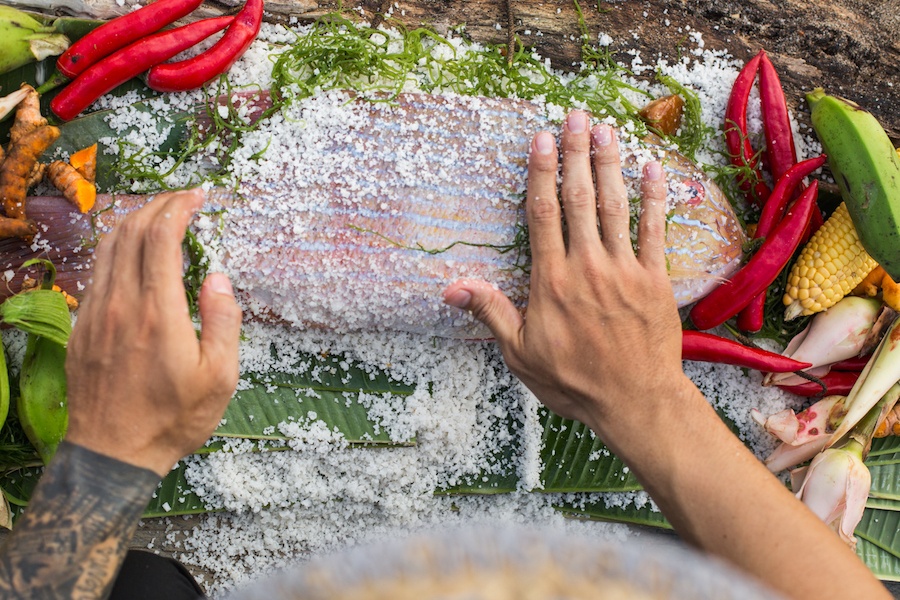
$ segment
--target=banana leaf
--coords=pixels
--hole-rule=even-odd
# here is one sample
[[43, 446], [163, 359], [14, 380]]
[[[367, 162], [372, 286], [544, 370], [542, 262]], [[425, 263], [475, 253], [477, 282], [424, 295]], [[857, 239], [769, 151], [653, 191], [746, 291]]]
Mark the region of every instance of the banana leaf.
[[[855, 535], [859, 538], [865, 540], [880, 549], [900, 559], [900, 512], [866, 508], [861, 521], [855, 531]], [[900, 577], [900, 572], [896, 572], [896, 576]]]
[[877, 498], [900, 500], [900, 481], [898, 477], [900, 470], [896, 464], [887, 464], [870, 466], [869, 469], [872, 479], [869, 496]]
[[[486, 495], [515, 492], [518, 488], [520, 481], [518, 466], [523, 445], [521, 437], [521, 424], [507, 412], [506, 417], [496, 422], [488, 435], [494, 442], [491, 454], [485, 460], [487, 466], [478, 472], [461, 477], [459, 483], [437, 491], [435, 495], [460, 494], [469, 494]], [[502, 405], [501, 397], [512, 392], [510, 386], [503, 386], [493, 393], [491, 401]]]
[[609, 492], [632, 491], [641, 489], [639, 484], [625, 464], [611, 453], [601, 441], [584, 425], [575, 421], [564, 419], [552, 413], [547, 413], [544, 429], [543, 447], [541, 457], [544, 466], [542, 476], [543, 492]]
[[638, 508], [634, 504], [623, 506], [614, 505], [609, 506], [603, 501], [583, 504], [567, 503], [555, 504], [554, 508], [566, 516], [592, 520], [617, 522], [671, 530], [672, 526], [659, 511], [653, 511], [653, 506], [649, 502]]
[[858, 540], [856, 551], [857, 554], [869, 568], [876, 577], [883, 581], [900, 581], [900, 559], [894, 554], [885, 551], [874, 544], [863, 538], [859, 537], [859, 533], [857, 533]]
[[181, 461], [160, 483], [143, 514], [144, 518], [196, 514], [211, 512], [203, 503], [201, 499], [192, 491], [185, 475], [186, 467]]
[[866, 508], [878, 509], [892, 511], [900, 511], [900, 501], [896, 500], [882, 498], [868, 497], [866, 504]]
[[360, 401], [359, 394], [402, 397], [408, 396], [414, 391], [414, 387], [391, 380], [384, 372], [373, 377], [357, 366], [339, 367], [345, 358], [337, 354], [326, 358], [309, 354], [301, 360], [308, 365], [303, 375], [291, 375], [283, 373], [251, 373], [243, 375], [243, 379], [251, 383], [251, 388], [237, 391], [228, 407], [222, 422], [216, 431], [217, 436], [272, 440], [287, 439], [278, 426], [283, 423], [317, 420], [324, 422], [330, 430], [337, 430], [351, 443], [371, 445], [414, 445], [416, 439], [393, 440], [385, 429], [369, 418], [367, 409]]

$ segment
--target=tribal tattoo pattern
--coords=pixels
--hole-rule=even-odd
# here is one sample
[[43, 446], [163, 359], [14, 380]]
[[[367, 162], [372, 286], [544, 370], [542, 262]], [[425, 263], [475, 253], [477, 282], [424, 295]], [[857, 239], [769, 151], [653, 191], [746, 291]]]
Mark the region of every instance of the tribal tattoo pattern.
[[64, 598], [83, 599], [104, 598], [109, 593], [138, 520], [159, 480], [156, 473], [93, 452], [82, 447], [64, 442], [60, 446], [54, 459], [45, 471], [29, 506], [0, 551], [0, 597], [38, 599]]

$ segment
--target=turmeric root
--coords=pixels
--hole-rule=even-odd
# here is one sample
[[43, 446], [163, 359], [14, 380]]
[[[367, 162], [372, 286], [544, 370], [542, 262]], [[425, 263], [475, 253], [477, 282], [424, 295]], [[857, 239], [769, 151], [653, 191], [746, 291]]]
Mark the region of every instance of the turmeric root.
[[7, 217], [14, 219], [25, 219], [25, 200], [27, 192], [26, 184], [27, 179], [39, 157], [59, 136], [60, 132], [58, 128], [45, 125], [31, 132], [16, 143], [11, 143], [7, 157], [0, 172], [0, 201], [3, 205]]
[[881, 266], [877, 266], [853, 291], [854, 295], [875, 297], [881, 292], [882, 300], [888, 307], [900, 312], [900, 285], [891, 278], [884, 270]]
[[879, 438], [890, 436], [900, 436], [900, 404], [895, 406], [879, 424], [875, 432], [874, 437]]
[[882, 288], [882, 299], [885, 304], [896, 311], [900, 311], [900, 285], [896, 282], [887, 274], [885, 274], [881, 282]]
[[64, 197], [77, 207], [83, 213], [88, 212], [94, 205], [96, 198], [96, 186], [86, 179], [71, 165], [62, 161], [53, 161], [48, 168], [48, 178], [53, 185], [63, 192]]
[[0, 99], [0, 119], [5, 117], [14, 110], [29, 93], [28, 89], [23, 86], [19, 90], [15, 91]]
[[39, 95], [33, 87], [27, 84], [23, 84], [20, 89], [26, 91], [25, 96], [18, 105], [14, 122], [10, 132], [10, 148], [16, 145], [30, 133], [48, 124], [47, 120], [41, 115], [40, 106]]
[[96, 183], [97, 153], [98, 147], [97, 142], [91, 146], [80, 150], [71, 155], [69, 162], [85, 179], [91, 183]]
[[882, 283], [885, 273], [884, 269], [879, 265], [874, 268], [852, 291], [852, 295], [873, 297], [877, 295]]
[[29, 189], [41, 182], [44, 178], [47, 169], [47, 165], [43, 163], [35, 163], [35, 164], [30, 173], [26, 182], [26, 188]]
[[35, 225], [32, 221], [23, 219], [16, 219], [5, 217], [0, 217], [0, 239], [13, 237], [22, 238], [30, 238], [34, 236], [37, 230]]

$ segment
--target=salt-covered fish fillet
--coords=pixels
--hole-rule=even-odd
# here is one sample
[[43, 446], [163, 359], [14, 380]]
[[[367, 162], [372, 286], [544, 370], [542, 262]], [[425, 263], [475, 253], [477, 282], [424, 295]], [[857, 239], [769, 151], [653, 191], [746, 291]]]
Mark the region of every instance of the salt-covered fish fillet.
[[[450, 337], [483, 337], [490, 334], [469, 315], [441, 303], [441, 291], [459, 277], [490, 280], [523, 307], [528, 289], [527, 252], [522, 245], [527, 152], [532, 137], [538, 130], [559, 130], [538, 105], [527, 101], [403, 94], [393, 103], [354, 101], [342, 94], [322, 94], [270, 118], [244, 138], [242, 148], [233, 155], [233, 167], [242, 184], [238, 192], [212, 191], [206, 206], [213, 213], [199, 219], [197, 233], [217, 269], [229, 274], [251, 314], [300, 326], [346, 330], [395, 330]], [[705, 294], [740, 264], [744, 234], [723, 194], [699, 169], [678, 154], [654, 144], [644, 149], [633, 144], [625, 149], [625, 176], [634, 191], [641, 165], [649, 159], [662, 159], [669, 183], [670, 214], [667, 232], [667, 259], [678, 304], [685, 305]], [[142, 196], [101, 197], [94, 218], [72, 215], [47, 198], [31, 199], [28, 214], [47, 229], [36, 241], [58, 265], [61, 284], [76, 292], [85, 286], [90, 265], [90, 247], [81, 247], [81, 239], [91, 240], [145, 200]], [[0, 271], [14, 268], [28, 254], [9, 241], [0, 244]], [[14, 271], [7, 271], [13, 290], [18, 282]], [[264, 148], [263, 160], [247, 159]]]

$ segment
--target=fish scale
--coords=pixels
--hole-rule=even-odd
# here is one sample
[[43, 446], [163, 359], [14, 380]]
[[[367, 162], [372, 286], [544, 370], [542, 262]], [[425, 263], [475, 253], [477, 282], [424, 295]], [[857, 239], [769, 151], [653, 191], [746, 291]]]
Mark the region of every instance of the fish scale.
[[[487, 337], [490, 333], [469, 314], [442, 304], [442, 290], [457, 279], [481, 279], [493, 283], [522, 308], [527, 302], [527, 248], [514, 248], [522, 241], [529, 141], [537, 131], [558, 129], [540, 104], [521, 100], [402, 94], [392, 102], [367, 102], [340, 92], [327, 92], [285, 108], [281, 116], [261, 122], [256, 130], [246, 135], [234, 155], [235, 175], [242, 183], [236, 193], [218, 189], [208, 194], [207, 209], [221, 213], [198, 220], [195, 230], [215, 268], [229, 275], [249, 314], [302, 327], [320, 327], [343, 331], [392, 330], [447, 337]], [[667, 255], [673, 289], [680, 306], [697, 299], [736, 269], [742, 257], [743, 232], [722, 192], [690, 161], [657, 143], [623, 143], [624, 170], [634, 192], [642, 163], [652, 159], [662, 160], [669, 182], [670, 217], [667, 232]], [[110, 228], [147, 197], [119, 195], [112, 210], [102, 211], [114, 198], [98, 197], [98, 215], [93, 219], [71, 215], [46, 197], [29, 201], [29, 215], [49, 229], [42, 235], [60, 271], [60, 285], [76, 293], [88, 282], [91, 248], [72, 244], [74, 229], [86, 240]], [[0, 270], [12, 269], [30, 252], [0, 243]], [[260, 161], [245, 160], [263, 148], [267, 150]]]

